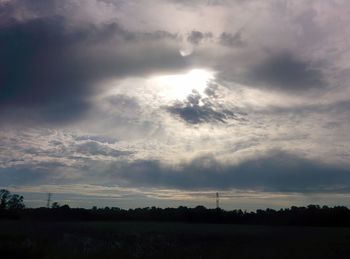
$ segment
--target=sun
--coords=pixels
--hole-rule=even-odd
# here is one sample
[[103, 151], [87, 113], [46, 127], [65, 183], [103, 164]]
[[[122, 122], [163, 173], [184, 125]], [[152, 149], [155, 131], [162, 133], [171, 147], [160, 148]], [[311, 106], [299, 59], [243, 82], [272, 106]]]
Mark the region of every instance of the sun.
[[202, 69], [193, 69], [186, 73], [182, 74], [165, 75], [159, 76], [152, 78], [152, 80], [159, 91], [158, 94], [167, 99], [174, 100], [182, 100], [192, 93], [193, 89], [194, 90], [203, 95], [205, 90], [207, 87], [209, 82], [214, 79], [214, 72]]

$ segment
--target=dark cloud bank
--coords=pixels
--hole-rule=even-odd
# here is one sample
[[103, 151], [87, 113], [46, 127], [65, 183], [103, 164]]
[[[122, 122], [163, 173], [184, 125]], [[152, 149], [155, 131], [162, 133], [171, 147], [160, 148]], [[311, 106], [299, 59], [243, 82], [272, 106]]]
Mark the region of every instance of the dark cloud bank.
[[[30, 119], [43, 119], [49, 121], [67, 121], [76, 119], [84, 115], [90, 107], [90, 98], [98, 90], [96, 86], [100, 81], [136, 74], [140, 75], [155, 72], [177, 69], [183, 69], [186, 65], [186, 60], [179, 55], [176, 47], [164, 42], [177, 36], [161, 31], [146, 33], [133, 33], [123, 29], [118, 24], [114, 23], [100, 25], [88, 24], [83, 27], [68, 26], [66, 18], [56, 15], [52, 15], [20, 21], [10, 17], [6, 21], [0, 22], [0, 114], [3, 118], [20, 117]], [[0, 5], [1, 13], [5, 14], [9, 7]]]
[[[283, 91], [290, 94], [297, 93], [299, 94], [311, 90], [322, 90], [328, 87], [327, 80], [323, 73], [320, 65], [316, 66], [312, 61], [302, 59], [295, 54], [286, 52], [278, 53], [274, 53], [268, 52], [265, 58], [259, 61], [257, 60], [252, 64], [246, 65], [242, 65], [243, 68], [241, 73], [236, 72], [236, 68], [237, 64], [234, 63], [230, 64], [230, 58], [224, 59], [222, 64], [218, 65], [220, 71], [219, 76], [220, 80], [231, 82], [238, 82], [250, 87]], [[226, 41], [230, 41], [230, 39], [226, 39]]]
[[309, 88], [321, 88], [325, 86], [325, 84], [322, 73], [319, 69], [313, 68], [311, 63], [307, 61], [299, 60], [291, 54], [282, 54], [270, 57], [263, 63], [258, 65], [257, 65], [248, 73], [247, 78], [251, 79], [252, 83], [256, 84], [260, 83], [270, 85], [277, 88], [281, 88], [292, 91], [305, 90]]
[[[350, 193], [350, 169], [337, 165], [326, 164], [315, 160], [311, 160], [289, 153], [277, 151], [272, 151], [265, 155], [247, 160], [235, 165], [222, 164], [210, 156], [200, 157], [188, 163], [184, 163], [177, 166], [169, 166], [155, 160], [140, 160], [132, 162], [123, 161], [111, 163], [108, 167], [99, 168], [86, 161], [85, 165], [78, 168], [82, 178], [76, 177], [69, 179], [59, 174], [58, 169], [63, 173], [72, 169], [61, 164], [49, 163], [33, 166], [22, 166], [0, 169], [0, 178], [3, 185], [61, 184], [69, 184], [80, 183], [81, 178], [86, 183], [132, 187], [171, 188], [185, 190], [222, 190], [234, 188], [248, 190], [276, 192], [325, 193]], [[55, 171], [54, 177], [49, 171]], [[100, 171], [96, 175], [96, 170]]]
[[203, 157], [196, 159], [191, 162], [178, 167], [167, 167], [156, 161], [140, 161], [130, 164], [117, 165], [109, 171], [111, 177], [125, 181], [130, 185], [154, 187], [160, 187], [196, 190], [203, 189], [228, 189], [232, 188], [279, 192], [299, 192], [306, 193], [329, 192], [344, 192], [348, 193], [350, 190], [350, 169], [339, 166], [329, 165], [316, 161], [306, 159], [289, 153], [273, 151], [266, 155], [245, 161], [237, 165], [225, 165], [218, 162], [212, 157]]

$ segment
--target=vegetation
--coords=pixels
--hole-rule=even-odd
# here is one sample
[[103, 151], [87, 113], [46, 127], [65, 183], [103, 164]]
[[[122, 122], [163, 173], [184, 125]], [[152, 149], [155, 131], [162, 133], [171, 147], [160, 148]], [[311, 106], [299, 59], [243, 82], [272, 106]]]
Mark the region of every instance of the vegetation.
[[17, 194], [11, 194], [8, 190], [2, 189], [0, 191], [0, 217], [4, 217], [15, 218], [19, 216], [20, 211], [24, 209], [25, 207], [24, 203], [23, 202], [23, 196], [21, 196]]
[[115, 207], [95, 208], [90, 209], [76, 208], [71, 208], [67, 205], [62, 206], [56, 203], [50, 208], [29, 208], [21, 211], [21, 217], [26, 219], [37, 220], [80, 221], [153, 221], [162, 222], [171, 221], [175, 222], [237, 224], [243, 224], [247, 225], [251, 224], [260, 225], [289, 225], [312, 226], [350, 226], [350, 211], [347, 207], [341, 206], [331, 207], [314, 205], [310, 205], [306, 207], [296, 207], [294, 206], [290, 208], [277, 210], [269, 209], [250, 212], [239, 210], [226, 211], [221, 209], [209, 209], [202, 206], [191, 208], [181, 206], [177, 208], [163, 208], [151, 207], [131, 209], [126, 210]]
[[91, 209], [75, 208], [71, 208], [67, 205], [61, 205], [55, 201], [50, 208], [24, 208], [23, 197], [16, 194], [12, 194], [6, 190], [0, 190], [0, 217], [5, 218], [19, 218], [31, 220], [87, 221], [91, 220], [98, 221], [156, 221], [163, 222], [167, 221], [180, 222], [207, 223], [253, 224], [264, 225], [291, 225], [314, 226], [350, 226], [350, 210], [344, 206], [337, 206], [333, 207], [314, 205], [310, 205], [306, 207], [293, 207], [285, 209], [275, 210], [271, 209], [257, 210], [254, 212], [250, 212], [239, 210], [226, 211], [221, 209], [208, 209], [203, 206], [199, 206], [192, 208], [181, 206], [177, 208], [163, 208], [151, 207], [131, 209], [126, 210], [115, 207], [98, 208], [95, 206]]
[[163, 208], [150, 207], [125, 210], [118, 208], [99, 208], [95, 206], [91, 209], [74, 208], [54, 202], [51, 208], [24, 208], [23, 197], [1, 189], [0, 252], [1, 258], [33, 258], [38, 259], [75, 258], [183, 258], [330, 258], [347, 258], [350, 253], [350, 228], [342, 226], [349, 226], [350, 209], [340, 206], [331, 208], [326, 206], [310, 205], [306, 207], [292, 207], [288, 209], [275, 210], [269, 209], [250, 212], [239, 210], [227, 211], [220, 209], [208, 209], [202, 206], [193, 207]]

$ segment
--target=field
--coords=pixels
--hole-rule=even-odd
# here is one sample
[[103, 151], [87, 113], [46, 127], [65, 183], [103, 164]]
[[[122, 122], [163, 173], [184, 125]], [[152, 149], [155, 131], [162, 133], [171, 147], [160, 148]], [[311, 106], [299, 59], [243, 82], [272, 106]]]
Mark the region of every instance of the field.
[[272, 226], [256, 226], [212, 224], [166, 223], [144, 222], [43, 222], [21, 221], [0, 221], [0, 250], [1, 258], [53, 258], [157, 258], [203, 258], [338, 258], [349, 258], [350, 250], [350, 228], [335, 228]]

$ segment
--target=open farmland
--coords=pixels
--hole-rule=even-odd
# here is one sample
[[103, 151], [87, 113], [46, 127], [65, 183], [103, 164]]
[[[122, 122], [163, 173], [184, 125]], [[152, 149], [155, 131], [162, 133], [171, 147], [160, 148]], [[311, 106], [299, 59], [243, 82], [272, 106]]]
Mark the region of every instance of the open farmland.
[[143, 222], [44, 222], [22, 221], [0, 221], [0, 251], [4, 258], [114, 258], [236, 258], [347, 258], [350, 253], [350, 228], [301, 227], [289, 226], [262, 226], [215, 224], [165, 223]]

